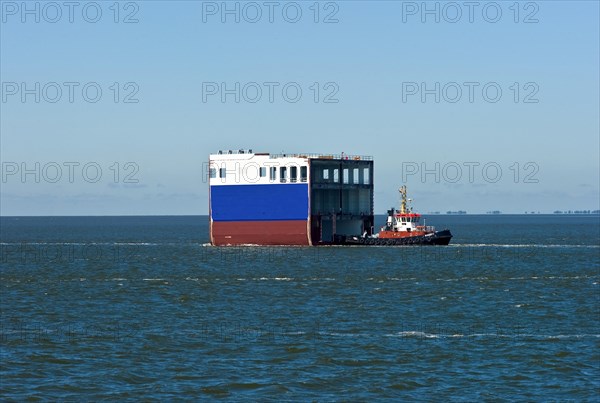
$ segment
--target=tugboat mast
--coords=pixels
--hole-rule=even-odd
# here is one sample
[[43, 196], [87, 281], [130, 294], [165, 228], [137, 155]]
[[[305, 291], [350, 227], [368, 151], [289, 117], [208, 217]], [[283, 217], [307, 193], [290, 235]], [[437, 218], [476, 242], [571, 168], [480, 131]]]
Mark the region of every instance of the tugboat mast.
[[411, 200], [407, 198], [407, 190], [405, 185], [403, 185], [403, 186], [399, 188], [400, 196], [401, 194], [400, 207], [400, 214], [406, 214], [410, 213], [408, 205], [408, 201], [410, 201]]

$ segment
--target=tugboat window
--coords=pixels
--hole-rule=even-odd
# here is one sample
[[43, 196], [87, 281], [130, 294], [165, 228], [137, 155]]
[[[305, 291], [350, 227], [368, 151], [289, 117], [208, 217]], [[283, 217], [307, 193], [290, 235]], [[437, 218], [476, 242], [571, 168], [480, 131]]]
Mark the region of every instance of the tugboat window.
[[220, 168], [219, 170], [219, 174], [220, 178], [225, 178], [226, 176], [226, 168]]
[[216, 168], [210, 168], [209, 171], [209, 177], [212, 178], [216, 178]]
[[296, 166], [292, 166], [290, 169], [290, 182], [297, 182], [297, 168]]
[[333, 182], [338, 183], [339, 181], [339, 168], [338, 170], [337, 168], [333, 170]]
[[259, 173], [260, 171], [260, 177], [266, 177], [266, 167], [260, 167]]
[[348, 168], [344, 168], [343, 171], [343, 182], [344, 184], [348, 184], [349, 182], [349, 170]]
[[330, 179], [329, 176], [329, 169], [325, 168], [324, 170], [323, 168], [323, 178], [324, 180], [328, 180]]
[[276, 167], [271, 167], [270, 170], [270, 179], [271, 181], [275, 181], [276, 179]]
[[369, 184], [370, 181], [369, 168], [363, 168], [363, 183], [365, 184]]
[[300, 170], [300, 176], [301, 182], [306, 182], [307, 180], [307, 168], [306, 166], [302, 166]]
[[355, 184], [359, 184], [359, 168], [354, 168], [353, 171], [353, 183]]

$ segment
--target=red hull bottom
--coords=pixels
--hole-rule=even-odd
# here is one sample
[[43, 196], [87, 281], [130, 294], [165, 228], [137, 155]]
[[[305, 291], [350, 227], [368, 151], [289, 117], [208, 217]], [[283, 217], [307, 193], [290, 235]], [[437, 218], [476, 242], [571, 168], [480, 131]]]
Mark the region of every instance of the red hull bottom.
[[308, 221], [292, 220], [290, 221], [247, 221], [225, 222], [211, 222], [211, 240], [212, 244], [217, 246], [254, 244], [259, 245], [309, 245], [309, 239], [307, 229]]

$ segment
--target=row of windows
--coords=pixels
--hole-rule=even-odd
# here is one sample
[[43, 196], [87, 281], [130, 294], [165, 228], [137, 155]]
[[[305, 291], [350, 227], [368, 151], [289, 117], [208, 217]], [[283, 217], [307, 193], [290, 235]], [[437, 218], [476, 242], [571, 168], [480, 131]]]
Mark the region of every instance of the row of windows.
[[[298, 166], [292, 166], [288, 167], [284, 166], [282, 167], [269, 167], [269, 179], [271, 182], [279, 180], [281, 183], [290, 182], [307, 182], [307, 166], [300, 166], [300, 172], [298, 178]], [[345, 184], [370, 184], [370, 175], [369, 168], [363, 168], [361, 173], [360, 168], [353, 168], [351, 172], [347, 167], [342, 170], [342, 182]], [[328, 182], [340, 183], [339, 168], [323, 168], [321, 174], [321, 180]], [[246, 179], [250, 179], [250, 181], [255, 181], [259, 178], [265, 178], [267, 175], [267, 167], [258, 167], [258, 178], [256, 175], [256, 170], [247, 170], [250, 172], [244, 172]], [[227, 177], [227, 169], [223, 167], [219, 169], [219, 178], [224, 179]], [[210, 178], [217, 178], [217, 168], [210, 168]]]
[[[270, 181], [276, 181], [278, 178], [281, 183], [292, 182], [307, 182], [307, 166], [300, 166], [300, 173], [298, 178], [298, 166], [292, 166], [290, 167], [269, 167], [269, 177]], [[252, 182], [259, 178], [263, 178], [267, 176], [267, 167], [258, 167], [258, 177], [254, 174], [245, 173], [250, 177], [244, 179], [251, 179]], [[219, 178], [223, 179], [227, 177], [227, 172], [226, 168], [219, 168]], [[217, 178], [217, 168], [210, 168], [209, 173], [210, 178]], [[279, 171], [279, 177], [277, 174]]]
[[[362, 172], [362, 176], [359, 168], [354, 168], [351, 172], [348, 168], [344, 168], [342, 172], [342, 180], [344, 184], [350, 184], [351, 182], [354, 184], [369, 184], [370, 182], [369, 168], [363, 168]], [[339, 183], [339, 169], [337, 168], [330, 169], [325, 167], [322, 171], [322, 180], [332, 182]]]
[[[289, 178], [288, 175], [288, 167], [279, 167], [279, 178], [280, 182], [284, 183], [288, 180], [291, 182], [298, 182], [298, 166], [290, 166], [289, 169]], [[303, 165], [300, 169], [300, 182], [307, 182], [307, 167]], [[276, 176], [277, 167], [271, 167], [270, 180], [274, 181], [277, 179]]]

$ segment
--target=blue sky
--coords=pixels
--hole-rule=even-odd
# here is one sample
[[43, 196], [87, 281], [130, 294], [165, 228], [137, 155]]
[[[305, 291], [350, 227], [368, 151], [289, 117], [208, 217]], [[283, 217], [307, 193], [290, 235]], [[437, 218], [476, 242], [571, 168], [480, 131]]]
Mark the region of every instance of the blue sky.
[[[511, 213], [599, 208], [599, 87], [599, 2], [591, 1], [480, 2], [471, 11], [464, 2], [427, 2], [428, 14], [420, 2], [364, 1], [306, 2], [227, 2], [232, 14], [223, 13], [223, 2], [177, 1], [119, 2], [117, 16], [115, 2], [77, 2], [72, 11], [60, 3], [27, 1], [28, 14], [23, 2], [2, 2], [0, 37], [2, 188], [0, 210], [1, 215], [207, 214], [207, 185], [202, 171], [209, 154], [221, 149], [251, 148], [256, 151], [348, 153], [374, 156], [377, 214], [397, 202], [397, 187], [406, 184], [420, 212], [464, 209], [474, 214], [496, 209]], [[221, 84], [231, 92], [221, 98]]]

